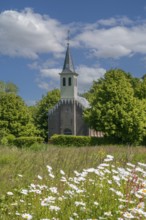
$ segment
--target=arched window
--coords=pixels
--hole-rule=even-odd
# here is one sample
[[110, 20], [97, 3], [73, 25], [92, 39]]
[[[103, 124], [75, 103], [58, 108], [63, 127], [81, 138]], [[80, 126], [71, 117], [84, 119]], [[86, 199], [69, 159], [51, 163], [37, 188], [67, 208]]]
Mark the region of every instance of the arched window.
[[72, 135], [72, 131], [68, 128], [64, 129], [64, 135]]
[[66, 79], [67, 78], [63, 77], [63, 86], [66, 86]]

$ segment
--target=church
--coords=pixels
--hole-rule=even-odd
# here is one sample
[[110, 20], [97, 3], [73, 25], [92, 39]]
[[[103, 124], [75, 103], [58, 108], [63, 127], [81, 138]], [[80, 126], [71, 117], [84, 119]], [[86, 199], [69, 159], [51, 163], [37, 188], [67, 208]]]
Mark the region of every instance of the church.
[[49, 109], [48, 118], [48, 136], [49, 138], [54, 134], [74, 135], [81, 136], [90, 136], [88, 135], [96, 136], [93, 134], [93, 130], [91, 130], [85, 122], [83, 118], [83, 113], [84, 109], [89, 107], [89, 103], [88, 102], [85, 98], [78, 96], [78, 82], [77, 84], [78, 77], [78, 73], [76, 73], [74, 68], [73, 61], [71, 56], [69, 43], [68, 42], [63, 68], [61, 73], [59, 73], [60, 77], [60, 84], [61, 98], [57, 104], [50, 110]]

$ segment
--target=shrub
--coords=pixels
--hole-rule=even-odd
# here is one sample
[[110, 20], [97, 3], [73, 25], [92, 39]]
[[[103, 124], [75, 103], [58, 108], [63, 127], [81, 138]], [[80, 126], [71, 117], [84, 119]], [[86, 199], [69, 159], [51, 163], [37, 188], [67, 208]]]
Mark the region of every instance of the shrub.
[[90, 141], [90, 137], [86, 136], [81, 136], [65, 135], [54, 135], [50, 138], [50, 142], [55, 145], [66, 146], [89, 146]]
[[14, 140], [14, 145], [16, 145], [18, 147], [29, 147], [35, 143], [42, 143], [43, 142], [43, 138], [39, 137], [19, 137]]
[[14, 145], [15, 136], [13, 134], [9, 134], [1, 138], [0, 143], [5, 146], [8, 145], [8, 146], [13, 145]]
[[78, 146], [76, 147], [85, 146], [91, 146], [104, 145], [104, 144], [106, 145], [111, 143], [112, 145], [112, 141], [109, 138], [105, 137], [98, 137], [82, 136], [65, 135], [58, 135], [56, 134], [54, 135], [50, 138], [49, 143], [51, 143], [55, 145], [66, 146]]

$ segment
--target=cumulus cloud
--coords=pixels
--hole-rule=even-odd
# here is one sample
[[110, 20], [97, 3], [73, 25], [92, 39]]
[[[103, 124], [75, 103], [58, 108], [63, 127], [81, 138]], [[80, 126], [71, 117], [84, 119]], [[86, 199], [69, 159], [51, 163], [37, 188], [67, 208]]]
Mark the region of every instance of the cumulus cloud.
[[16, 56], [21, 56], [31, 58], [37, 58], [39, 53], [52, 53], [55, 55], [63, 52], [64, 48], [63, 43], [65, 42], [66, 34], [66, 27], [64, 26], [58, 21], [47, 16], [43, 16], [39, 14], [35, 13], [30, 9], [26, 9], [20, 12], [12, 10], [5, 11], [0, 14], [0, 53], [5, 55]]
[[84, 23], [75, 23], [63, 24], [56, 19], [53, 19], [48, 16], [38, 14], [28, 8], [22, 11], [8, 10], [0, 13], [0, 54], [12, 56], [21, 56], [35, 59], [42, 53], [47, 53], [53, 55], [54, 59], [62, 57], [62, 53], [65, 49], [64, 45], [65, 43], [67, 32], [68, 27], [70, 27], [73, 34], [71, 41], [72, 46], [79, 48], [83, 48], [87, 50], [90, 55], [102, 58], [119, 58], [125, 56], [131, 56], [137, 53], [146, 54], [146, 21], [131, 21], [127, 16], [119, 17], [112, 17], [108, 19], [100, 19], [93, 23], [88, 24]]
[[[77, 49], [83, 50], [88, 56], [86, 58], [96, 57], [116, 60], [122, 57], [129, 57], [139, 54], [146, 55], [146, 20], [136, 20], [138, 21], [131, 20], [127, 17], [114, 17], [107, 19], [102, 19], [98, 20], [93, 23], [77, 23], [75, 22], [67, 24], [63, 24], [56, 19], [53, 19], [48, 16], [39, 14], [30, 9], [26, 9], [22, 11], [8, 10], [0, 13], [0, 54], [10, 56], [25, 57], [33, 59], [39, 59], [28, 65], [29, 67], [39, 72], [39, 79], [37, 82], [39, 87], [43, 89], [48, 90], [59, 87], [59, 76], [58, 74], [61, 70], [60, 63], [55, 60], [61, 60], [64, 55], [67, 32], [68, 27], [71, 27], [71, 32], [72, 36], [70, 42], [71, 46]], [[76, 69], [79, 74], [79, 88], [82, 90], [89, 88], [93, 80], [96, 80], [105, 73], [105, 69], [95, 66], [97, 65], [96, 60], [92, 67], [87, 66], [87, 64], [79, 65]], [[40, 63], [40, 54], [43, 54], [46, 53], [50, 56], [50, 60]]]
[[[92, 29], [93, 24], [88, 28], [84, 29], [80, 34], [77, 34], [75, 38], [76, 44], [89, 50], [89, 53], [100, 58], [118, 58], [126, 56], [128, 57], [132, 56], [137, 53], [146, 54], [146, 20], [145, 22], [144, 20], [142, 24], [133, 23], [131, 22], [132, 25], [128, 26], [125, 25], [126, 21], [121, 25], [116, 22], [115, 19], [111, 19], [107, 20], [100, 20], [99, 23], [105, 25], [105, 24], [111, 26], [109, 27], [97, 27]], [[130, 25], [130, 21], [128, 22], [127, 20], [127, 24], [129, 23]]]
[[40, 69], [40, 74], [38, 79], [37, 80], [38, 87], [46, 91], [49, 91], [56, 88], [59, 88], [60, 82], [60, 78], [59, 74], [61, 71], [61, 69], [57, 68], [45, 68]]
[[53, 80], [58, 80], [59, 74], [61, 71], [61, 69], [57, 68], [54, 68], [50, 69], [41, 69], [40, 72], [42, 77], [45, 78], [51, 77]]
[[78, 82], [79, 93], [80, 92], [84, 92], [88, 90], [91, 86], [93, 82], [93, 81], [98, 80], [98, 79], [103, 77], [106, 71], [104, 68], [96, 67], [90, 67], [85, 65], [81, 65], [76, 68], [77, 71], [75, 72], [79, 73]]

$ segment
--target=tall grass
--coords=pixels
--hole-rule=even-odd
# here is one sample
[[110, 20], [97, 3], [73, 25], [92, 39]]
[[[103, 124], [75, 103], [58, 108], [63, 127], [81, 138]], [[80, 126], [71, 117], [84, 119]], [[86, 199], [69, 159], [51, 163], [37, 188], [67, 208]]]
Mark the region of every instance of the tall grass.
[[[15, 148], [0, 147], [0, 211], [1, 209], [0, 219], [12, 220], [15, 219], [61, 219], [65, 220], [70, 219], [127, 219], [126, 215], [137, 216], [135, 219], [146, 219], [144, 215], [145, 205], [144, 195], [137, 191], [141, 189], [146, 188], [146, 173], [143, 168], [143, 173], [135, 170], [134, 163], [140, 169], [138, 162], [145, 164], [146, 160], [146, 148], [140, 147], [130, 147], [114, 146], [71, 148], [59, 148], [50, 146], [47, 148], [42, 147], [42, 150], [22, 149]], [[114, 160], [105, 161], [106, 155], [112, 155]], [[122, 178], [125, 174], [121, 174], [119, 168], [128, 172], [124, 179]], [[143, 206], [138, 211], [135, 209], [139, 206]], [[132, 163], [131, 167], [128, 167], [127, 163]], [[134, 213], [134, 211], [141, 212], [141, 214]], [[134, 194], [138, 192], [139, 198]], [[96, 174], [101, 170], [101, 174]], [[145, 183], [145, 187], [141, 185]], [[132, 191], [136, 188], [136, 192]]]

